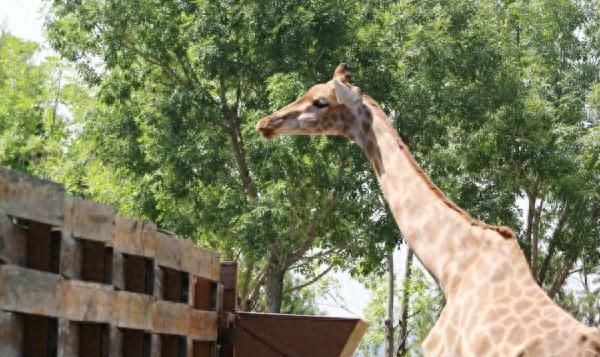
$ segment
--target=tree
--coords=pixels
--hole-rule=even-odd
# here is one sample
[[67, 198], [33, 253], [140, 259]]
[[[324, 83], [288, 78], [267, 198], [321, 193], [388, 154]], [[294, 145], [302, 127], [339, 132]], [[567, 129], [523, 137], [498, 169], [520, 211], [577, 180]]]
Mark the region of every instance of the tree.
[[414, 254], [412, 250], [408, 249], [407, 255], [405, 260], [404, 273], [402, 281], [402, 298], [399, 312], [398, 335], [398, 347], [396, 351], [396, 356], [399, 357], [406, 355], [408, 351], [407, 345], [407, 341], [409, 333], [408, 324], [410, 308], [410, 295], [409, 293], [411, 288], [410, 284], [412, 277]]
[[36, 43], [22, 40], [0, 29], [0, 91], [2, 95], [0, 102], [0, 165], [46, 177], [53, 158], [61, 155], [61, 146], [67, 138], [68, 121], [58, 113], [57, 107], [62, 101], [60, 70], [62, 64], [55, 58], [48, 58], [40, 62], [35, 59], [39, 47]]
[[48, 36], [53, 47], [76, 66], [87, 83], [95, 88], [102, 105], [81, 120], [82, 130], [79, 140], [88, 146], [82, 156], [94, 162], [109, 189], [98, 190], [81, 178], [68, 180], [77, 184], [74, 190], [117, 205], [119, 211], [128, 210], [135, 216], [155, 221], [162, 227], [211, 245], [224, 253], [224, 258], [240, 260], [240, 307], [247, 310], [256, 303], [261, 286], [265, 286], [267, 312], [277, 312], [281, 309], [286, 271], [293, 269], [306, 273], [314, 264], [347, 265], [362, 251], [376, 246], [378, 238], [370, 234], [365, 223], [378, 208], [368, 187], [363, 184], [368, 168], [358, 150], [335, 139], [286, 139], [273, 143], [263, 143], [254, 130], [254, 124], [261, 115], [291, 100], [310, 84], [329, 79], [334, 67], [351, 46], [355, 4], [341, 1], [249, 2], [161, 1], [81, 2], [53, 0], [47, 20]]
[[[585, 103], [598, 79], [598, 1], [551, 1], [471, 2], [458, 0], [445, 2], [380, 2], [379, 9], [364, 8], [366, 24], [359, 33], [360, 42], [358, 56], [369, 76], [379, 79], [364, 90], [382, 99], [401, 134], [428, 173], [454, 201], [477, 217], [489, 223], [509, 225], [517, 232], [534, 274], [552, 297], [562, 287], [567, 276], [581, 260], [597, 261], [598, 234], [597, 199], [596, 189], [597, 169], [594, 162], [598, 148], [592, 148], [586, 138], [597, 130], [598, 119]], [[520, 202], [524, 198], [527, 205], [524, 223], [520, 222]]]
[[393, 337], [398, 343], [397, 347], [392, 351], [394, 356], [407, 356], [419, 354], [421, 344], [437, 319], [444, 303], [442, 293], [432, 280], [427, 277], [420, 266], [412, 268], [412, 252], [406, 255], [405, 264], [402, 274], [403, 278], [398, 281], [400, 288], [392, 291], [394, 303], [398, 302], [402, 308], [395, 310], [391, 319], [388, 312], [389, 296], [389, 276], [379, 275], [372, 276], [365, 279], [365, 284], [371, 292], [373, 297], [365, 309], [365, 318], [370, 322], [370, 327], [360, 347], [362, 353], [368, 356], [380, 356], [384, 350], [387, 356], [388, 348], [388, 335], [391, 331]]

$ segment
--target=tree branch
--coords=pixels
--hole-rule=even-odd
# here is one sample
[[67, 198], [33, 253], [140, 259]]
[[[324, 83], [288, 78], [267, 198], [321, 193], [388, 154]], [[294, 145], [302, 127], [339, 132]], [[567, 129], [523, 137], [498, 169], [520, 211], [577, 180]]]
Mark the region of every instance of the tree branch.
[[[327, 256], [341, 249], [341, 247], [337, 246], [336, 247], [330, 248], [326, 250], [321, 251], [310, 256], [304, 256], [302, 259], [302, 264], [304, 264], [314, 260], [317, 259]], [[289, 269], [297, 268], [297, 266], [290, 266]]]
[[[306, 239], [299, 249], [291, 255], [287, 260], [287, 266], [290, 266], [303, 257], [313, 244], [317, 237], [317, 230], [321, 221], [333, 207], [339, 198], [337, 190], [333, 189], [329, 194], [318, 215], [315, 219], [313, 219], [307, 230]], [[338, 169], [338, 178], [341, 177], [347, 163], [347, 152], [340, 152], [340, 157]]]
[[168, 63], [161, 59], [159, 59], [152, 55], [147, 53], [133, 45], [123, 41], [122, 45], [126, 48], [142, 58], [147, 61], [155, 65], [160, 67], [166, 71], [167, 71], [170, 76], [174, 79], [181, 83], [186, 83], [172, 67], [170, 67]]
[[548, 292], [548, 296], [552, 299], [554, 298], [564, 283], [569, 274], [569, 272], [573, 266], [576, 260], [566, 260], [563, 264], [550, 289]]
[[313, 278], [301, 284], [294, 287], [290, 288], [286, 291], [286, 293], [290, 293], [295, 291], [300, 290], [310, 285], [311, 285], [319, 280], [333, 269], [333, 264], [326, 269], [322, 272]]
[[241, 298], [240, 303], [240, 310], [245, 311], [248, 309], [247, 303], [247, 296], [249, 292], [248, 288], [250, 283], [250, 279], [254, 268], [254, 261], [247, 262], [246, 270], [244, 271], [240, 294]]
[[307, 230], [306, 238], [299, 248], [286, 259], [286, 264], [288, 268], [303, 257], [313, 244], [317, 237], [317, 230], [323, 218], [334, 205], [337, 199], [337, 195], [335, 189], [330, 192], [328, 198], [321, 208], [319, 212], [318, 216], [313, 219]]
[[248, 291], [248, 292], [243, 298], [246, 302], [247, 307], [250, 308], [248, 302], [255, 302], [255, 298], [257, 293], [265, 278], [269, 269], [269, 264], [267, 263], [262, 269], [256, 277], [251, 287]]
[[[246, 160], [246, 156], [243, 138], [241, 134], [239, 117], [236, 111], [238, 109], [232, 110], [227, 105], [225, 81], [222, 76], [219, 79], [219, 96], [221, 101], [221, 105], [224, 116], [228, 119], [228, 131], [231, 141], [238, 172], [241, 178], [242, 184], [247, 196], [252, 200], [254, 200], [258, 197], [256, 188], [251, 178], [248, 166]], [[236, 92], [236, 106], [239, 106], [239, 102], [241, 101], [241, 89], [239, 83]]]

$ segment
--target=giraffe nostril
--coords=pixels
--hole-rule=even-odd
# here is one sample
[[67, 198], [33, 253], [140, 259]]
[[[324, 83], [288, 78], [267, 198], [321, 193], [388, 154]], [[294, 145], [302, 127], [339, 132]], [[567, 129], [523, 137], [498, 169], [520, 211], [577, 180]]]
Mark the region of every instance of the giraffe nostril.
[[275, 127], [274, 129], [273, 124], [272, 116], [262, 118], [256, 125], [256, 130], [260, 132], [267, 139], [272, 139], [274, 136]]
[[270, 117], [263, 117], [256, 125], [256, 130], [261, 132], [267, 128]]

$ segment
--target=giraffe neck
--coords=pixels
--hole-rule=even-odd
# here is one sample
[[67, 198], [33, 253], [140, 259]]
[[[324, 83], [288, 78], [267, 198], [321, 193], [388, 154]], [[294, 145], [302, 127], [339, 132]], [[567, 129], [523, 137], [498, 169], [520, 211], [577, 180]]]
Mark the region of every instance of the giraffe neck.
[[358, 124], [350, 130], [350, 136], [363, 149], [372, 165], [383, 190], [384, 196], [399, 227], [406, 241], [424, 266], [437, 281], [447, 295], [452, 287], [458, 286], [465, 270], [477, 259], [479, 250], [486, 234], [485, 241], [506, 239], [502, 235], [510, 235], [499, 228], [492, 227], [473, 219], [445, 196], [424, 173], [412, 156], [387, 117], [379, 107], [366, 98], [367, 104], [356, 109], [354, 114], [358, 119]]

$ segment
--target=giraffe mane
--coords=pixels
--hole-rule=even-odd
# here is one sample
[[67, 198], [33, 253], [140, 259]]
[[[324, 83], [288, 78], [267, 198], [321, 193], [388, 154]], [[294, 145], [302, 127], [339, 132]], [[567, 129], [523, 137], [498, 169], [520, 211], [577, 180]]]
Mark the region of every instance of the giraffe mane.
[[406, 154], [411, 164], [416, 170], [419, 176], [427, 185], [432, 192], [447, 206], [458, 213], [473, 226], [477, 226], [485, 229], [489, 229], [496, 232], [505, 239], [516, 239], [516, 235], [509, 227], [492, 225], [486, 223], [473, 217], [445, 195], [437, 185], [435, 184], [418, 164], [411, 153], [407, 150], [407, 146], [403, 141], [387, 116], [379, 104], [372, 98], [364, 94], [363, 98], [367, 104], [368, 107], [378, 115], [385, 118], [384, 122], [394, 134], [400, 150]]

